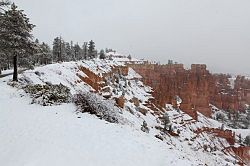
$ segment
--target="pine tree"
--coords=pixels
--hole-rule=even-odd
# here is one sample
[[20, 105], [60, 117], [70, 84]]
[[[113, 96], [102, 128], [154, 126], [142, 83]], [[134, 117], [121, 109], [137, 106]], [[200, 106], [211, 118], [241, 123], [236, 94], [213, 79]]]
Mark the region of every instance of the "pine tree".
[[61, 49], [62, 51], [61, 46], [61, 37], [59, 38], [60, 37], [56, 37], [53, 42], [53, 52], [52, 50], [53, 54], [53, 60], [57, 62], [62, 61], [62, 58]]
[[74, 55], [74, 44], [72, 40], [70, 43], [70, 47], [72, 58], [71, 58], [74, 62], [76, 59], [76, 57]]
[[105, 59], [106, 57], [103, 49], [102, 51], [101, 49], [99, 58], [101, 59]]
[[11, 3], [7, 0], [1, 0], [0, 3], [0, 13], [3, 14], [4, 8], [10, 4]]
[[68, 61], [69, 61], [69, 57], [67, 57], [66, 50], [66, 46], [64, 40], [61, 38], [60, 42], [61, 41], [60, 47], [61, 55], [61, 61], [60, 59], [61, 62]]
[[92, 59], [95, 58], [95, 53], [96, 55], [95, 50], [95, 44], [93, 40], [92, 39], [89, 43], [88, 50], [88, 57]]
[[82, 47], [83, 57], [83, 59], [87, 59], [88, 53], [88, 43], [86, 42], [85, 41]]
[[43, 42], [41, 45], [42, 55], [40, 58], [39, 62], [41, 63], [39, 64], [46, 64], [44, 65], [52, 63], [53, 57], [52, 58], [52, 53], [50, 48], [49, 45]]
[[4, 67], [5, 63], [3, 63], [7, 60], [4, 58], [6, 58], [5, 54], [2, 52], [0, 52], [0, 75]]
[[168, 125], [169, 125], [170, 121], [169, 117], [166, 111], [165, 114], [163, 116], [164, 130], [165, 133]]
[[80, 54], [81, 49], [79, 45], [78, 44], [78, 43], [74, 45], [74, 55], [76, 59], [76, 60], [80, 60], [81, 59]]
[[145, 120], [144, 119], [142, 126], [141, 125], [141, 130], [144, 132], [149, 133], [149, 129], [147, 124]]
[[36, 51], [36, 52], [32, 58], [30, 58], [31, 62], [33, 62], [33, 65], [39, 64], [39, 59], [42, 53], [42, 48], [41, 50], [40, 44], [38, 39], [35, 39], [35, 43], [38, 47]]
[[66, 60], [66, 61], [70, 61], [75, 60], [74, 57], [73, 50], [71, 50], [71, 47], [69, 43], [67, 42], [66, 41], [65, 46]]
[[18, 57], [22, 55], [28, 54], [32, 54], [35, 48], [35, 43], [31, 41], [33, 37], [31, 33], [34, 27], [34, 25], [30, 23], [29, 19], [23, 12], [23, 10], [18, 10], [16, 5], [13, 3], [11, 6], [10, 10], [5, 11], [3, 15], [1, 16], [0, 37], [0, 47], [5, 53], [9, 53], [9, 56], [11, 56], [13, 60], [13, 65], [14, 69], [13, 76], [13, 81], [17, 81], [18, 77], [17, 67], [18, 61]]
[[128, 55], [127, 59], [128, 58], [130, 61], [132, 59], [131, 55]]
[[[0, 25], [2, 25], [2, 22], [1, 21], [4, 19], [2, 18], [4, 14], [4, 8], [8, 6], [9, 4], [9, 2], [5, 1], [3, 1], [1, 0], [0, 3]], [[4, 67], [5, 63], [4, 63], [6, 60], [6, 54], [0, 50], [0, 75], [1, 73], [1, 72]], [[0, 28], [2, 28], [1, 26]]]
[[60, 37], [56, 37], [53, 42], [53, 60], [57, 62], [60, 62], [67, 61], [67, 56], [66, 52], [65, 43], [61, 36]]

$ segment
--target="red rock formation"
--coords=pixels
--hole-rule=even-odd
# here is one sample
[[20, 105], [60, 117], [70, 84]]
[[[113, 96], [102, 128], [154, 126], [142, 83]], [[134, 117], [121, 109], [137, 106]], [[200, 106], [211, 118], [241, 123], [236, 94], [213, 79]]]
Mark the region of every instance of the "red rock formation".
[[115, 98], [116, 103], [118, 107], [123, 108], [124, 108], [125, 100], [123, 96], [118, 97], [120, 98]]
[[[107, 86], [105, 82], [105, 79], [108, 78], [112, 78], [114, 74], [128, 75], [128, 67], [126, 66], [118, 66], [112, 67], [111, 71], [106, 73], [102, 73], [101, 75], [98, 75], [91, 71], [89, 69], [82, 66], [80, 66], [79, 69], [81, 71], [85, 74], [86, 74], [86, 77], [82, 76], [81, 75], [77, 73], [76, 75], [83, 81], [89, 85], [97, 92], [101, 91], [102, 89], [105, 93], [106, 92], [108, 91], [107, 87], [106, 89], [103, 87]], [[124, 108], [124, 106], [125, 100], [123, 96], [118, 97], [120, 98], [115, 98], [116, 102], [116, 103], [119, 107]], [[108, 96], [103, 96], [109, 98], [112, 96], [106, 95]]]
[[94, 90], [99, 91], [102, 87], [106, 86], [105, 82], [105, 78], [109, 78], [108, 77], [112, 78], [114, 73], [115, 74], [128, 75], [128, 67], [126, 66], [117, 66], [112, 68], [110, 72], [104, 73], [102, 73], [102, 76], [98, 75], [86, 68], [82, 66], [80, 66], [79, 69], [81, 71], [88, 76], [86, 77], [84, 77], [77, 73], [76, 75], [83, 81], [85, 82], [93, 88]]
[[238, 158], [239, 160], [237, 164], [242, 166], [245, 165], [249, 165], [250, 161], [250, 147], [248, 146], [241, 146], [237, 147], [231, 146], [230, 147], [226, 147], [223, 151], [226, 153], [231, 154], [229, 155], [235, 154], [233, 155], [238, 156]]
[[248, 146], [249, 147], [243, 146], [239, 147], [232, 147], [232, 149], [236, 155], [240, 157], [245, 163], [245, 164], [249, 164], [250, 162], [250, 147]]
[[229, 82], [230, 77], [229, 75], [221, 74], [213, 75], [214, 81], [214, 88], [211, 88], [210, 93], [210, 103], [221, 109], [228, 110], [239, 111], [237, 110], [242, 111], [246, 109], [245, 105], [250, 103], [250, 80], [246, 79], [245, 77], [239, 76], [238, 76], [234, 82], [234, 87], [230, 87], [230, 80]]
[[170, 103], [176, 106], [175, 96], [178, 95], [182, 99], [182, 103], [180, 108], [191, 116], [196, 119], [197, 115], [197, 111], [207, 116], [211, 116], [211, 110], [209, 107], [209, 103], [214, 105], [221, 109], [228, 110], [245, 110], [245, 104], [250, 104], [250, 81], [244, 77], [237, 77], [234, 88], [231, 87], [229, 79], [230, 76], [225, 74], [213, 75], [206, 69], [206, 65], [198, 64], [193, 64], [190, 70], [185, 70], [182, 64], [177, 64], [161, 65], [145, 63], [143, 64], [127, 64], [143, 77], [143, 82], [147, 85], [151, 86], [155, 91], [151, 94], [155, 97], [154, 104], [164, 107], [166, 103]]
[[203, 127], [203, 128], [196, 130], [195, 133], [199, 134], [203, 132], [206, 132], [214, 134], [215, 136], [223, 138], [227, 140], [227, 141], [230, 145], [234, 145], [235, 141], [235, 133], [230, 130], [222, 130], [218, 128], [213, 128]]
[[239, 108], [240, 110], [245, 109], [245, 104], [250, 104], [250, 79], [248, 79], [243, 76], [238, 76], [235, 81], [235, 84], [234, 89], [237, 93], [239, 104]]
[[153, 95], [155, 98], [155, 103], [163, 107], [168, 103], [175, 104], [175, 96], [178, 95], [182, 100], [181, 109], [190, 115], [191, 115], [195, 120], [197, 116], [196, 111], [198, 111], [207, 116], [211, 116], [211, 110], [209, 107], [209, 82], [211, 75], [206, 69], [206, 65], [192, 65], [190, 70], [185, 70], [182, 64], [156, 65], [158, 64], [130, 64], [129, 66], [133, 68], [136, 72], [140, 74], [143, 78], [144, 83], [150, 86], [154, 89]]

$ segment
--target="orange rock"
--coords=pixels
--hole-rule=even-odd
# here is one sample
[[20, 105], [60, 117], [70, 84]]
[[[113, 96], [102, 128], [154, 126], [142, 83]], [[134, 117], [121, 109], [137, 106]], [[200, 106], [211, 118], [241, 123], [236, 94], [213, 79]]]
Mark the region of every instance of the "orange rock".
[[130, 100], [131, 103], [135, 103], [134, 104], [137, 108], [140, 104], [140, 100], [139, 102], [138, 98], [134, 97]]
[[240, 146], [242, 147], [232, 147], [232, 149], [235, 153], [235, 154], [241, 158], [245, 163], [245, 164], [250, 163], [250, 147], [248, 146], [249, 147], [245, 146]]
[[193, 111], [197, 111], [208, 117], [212, 116], [211, 115], [211, 110], [208, 103], [210, 103], [216, 106], [221, 109], [228, 110], [228, 109], [235, 110], [245, 110], [245, 104], [250, 104], [250, 81], [244, 77], [238, 76], [235, 82], [235, 87], [232, 89], [230, 86], [229, 76], [224, 74], [213, 75], [206, 69], [206, 65], [202, 64], [192, 64], [189, 70], [184, 69], [183, 64], [169, 64], [165, 65], [151, 64], [146, 63], [144, 64], [130, 64], [129, 66], [131, 67], [138, 73], [143, 77], [143, 82], [147, 85], [151, 86], [155, 91], [151, 94], [155, 97], [154, 104], [162, 106], [160, 107], [165, 107], [165, 104], [169, 103], [176, 107], [176, 104], [174, 98], [177, 94], [182, 99], [182, 103], [180, 108], [194, 118], [198, 116]]
[[120, 98], [115, 98], [116, 102], [116, 104], [119, 106], [117, 107], [124, 108], [124, 106], [125, 100], [123, 96], [118, 97]]
[[192, 65], [190, 70], [185, 70], [183, 64], [156, 65], [158, 64], [136, 64], [128, 66], [132, 67], [137, 73], [139, 73], [143, 78], [144, 83], [152, 87], [155, 91], [151, 94], [155, 97], [155, 104], [164, 107], [168, 103], [175, 105], [174, 99], [177, 94], [182, 100], [181, 109], [186, 112], [190, 115], [195, 119], [197, 118], [197, 113], [194, 111], [198, 111], [202, 113], [207, 116], [211, 116], [211, 110], [209, 107], [209, 81], [212, 76], [206, 69], [206, 65]]

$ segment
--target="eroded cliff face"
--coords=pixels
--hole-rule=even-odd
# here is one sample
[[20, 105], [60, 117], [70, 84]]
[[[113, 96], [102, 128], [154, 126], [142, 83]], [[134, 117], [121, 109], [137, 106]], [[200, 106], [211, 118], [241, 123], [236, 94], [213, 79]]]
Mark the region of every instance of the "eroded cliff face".
[[140, 74], [143, 78], [144, 83], [150, 86], [154, 89], [153, 95], [155, 98], [154, 102], [159, 105], [163, 107], [168, 103], [170, 103], [177, 107], [176, 104], [175, 97], [178, 96], [182, 99], [181, 109], [196, 119], [197, 115], [197, 111], [203, 114], [208, 117], [210, 117], [212, 112], [209, 106], [209, 102], [221, 109], [228, 110], [245, 110], [245, 104], [250, 104], [250, 80], [248, 80], [244, 77], [237, 77], [236, 80], [230, 80], [230, 76], [221, 74], [219, 75], [213, 75], [206, 69], [206, 65], [202, 64], [195, 64], [191, 65], [191, 69], [184, 69], [184, 66], [181, 64], [170, 64], [166, 65], [148, 64], [130, 64], [129, 66], [133, 68], [136, 72]]
[[209, 91], [210, 85], [209, 83], [212, 78], [212, 76], [206, 68], [206, 65], [192, 65], [190, 70], [186, 70], [182, 64], [159, 65], [155, 64], [132, 64], [130, 66], [143, 77], [144, 83], [154, 88], [153, 96], [155, 97], [155, 103], [160, 105], [164, 107], [166, 103], [170, 103], [176, 106], [175, 96], [179, 96], [182, 100], [180, 108], [196, 119], [197, 116], [196, 111], [198, 111], [207, 116], [211, 116], [211, 110], [209, 107]]
[[246, 109], [246, 105], [250, 104], [250, 80], [242, 76], [237, 76], [236, 79], [231, 78], [231, 76], [223, 74], [217, 74], [213, 75], [215, 86], [210, 91], [210, 103], [216, 106], [221, 109], [226, 110], [239, 111], [243, 111]]
[[243, 76], [238, 76], [235, 81], [234, 88], [237, 93], [239, 104], [239, 108], [240, 110], [245, 109], [245, 105], [247, 104], [248, 106], [250, 103], [250, 79], [247, 78]]

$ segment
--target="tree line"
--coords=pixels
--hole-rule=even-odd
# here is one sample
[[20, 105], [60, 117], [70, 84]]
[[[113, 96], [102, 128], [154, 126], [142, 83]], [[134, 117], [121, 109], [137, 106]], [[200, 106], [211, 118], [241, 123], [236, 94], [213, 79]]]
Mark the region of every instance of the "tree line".
[[[39, 40], [34, 38], [32, 34], [33, 28], [36, 26], [30, 22], [30, 20], [24, 12], [24, 11], [20, 9], [13, 2], [12, 4], [7, 0], [0, 0], [0, 75], [2, 70], [7, 69], [14, 68], [13, 77], [13, 81], [18, 81], [18, 72], [17, 68], [20, 67], [31, 68], [36, 65], [43, 65], [50, 64], [56, 62], [76, 61], [81, 60], [97, 58], [105, 59], [105, 50], [98, 52], [95, 47], [95, 42], [92, 40], [88, 42], [84, 42], [83, 45], [79, 45], [78, 43], [68, 42], [64, 40], [61, 36], [54, 39], [52, 49], [48, 44], [44, 42], [39, 42]], [[106, 53], [109, 49], [106, 49]]]

